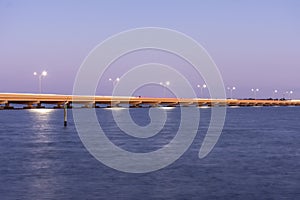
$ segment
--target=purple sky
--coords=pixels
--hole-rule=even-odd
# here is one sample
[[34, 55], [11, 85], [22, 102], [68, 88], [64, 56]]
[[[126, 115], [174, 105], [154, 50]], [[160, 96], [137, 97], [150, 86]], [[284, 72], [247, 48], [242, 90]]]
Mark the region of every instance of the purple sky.
[[[300, 98], [299, 76], [300, 72], [300, 1], [292, 0], [239, 1], [235, 0], [219, 1], [178, 1], [174, 0], [128, 1], [124, 0], [90, 1], [40, 1], [0, 0], [0, 92], [38, 92], [38, 79], [32, 75], [34, 71], [40, 72], [44, 69], [48, 71], [48, 75], [43, 81], [43, 90], [47, 93], [62, 93], [71, 94], [76, 73], [83, 60], [94, 47], [108, 37], [119, 32], [132, 28], [153, 26], [174, 29], [189, 35], [205, 47], [217, 65], [221, 72], [226, 86], [236, 86], [235, 97], [251, 97], [251, 88], [259, 88], [258, 98], [271, 97], [274, 89], [279, 89], [278, 97], [282, 97], [282, 92], [294, 90], [293, 98]], [[112, 87], [111, 83], [104, 81], [98, 94], [108, 95]], [[144, 52], [144, 56], [138, 56], [139, 61], [151, 61], [151, 52]], [[120, 72], [116, 67], [108, 72], [107, 77], [118, 77]], [[192, 85], [202, 84], [201, 79], [191, 78]], [[128, 65], [136, 58], [122, 60]]]

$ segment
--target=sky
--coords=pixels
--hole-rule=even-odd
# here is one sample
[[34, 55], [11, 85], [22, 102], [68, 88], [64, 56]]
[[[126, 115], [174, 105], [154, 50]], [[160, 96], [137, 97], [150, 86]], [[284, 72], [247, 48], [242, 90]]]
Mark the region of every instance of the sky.
[[[110, 36], [129, 29], [144, 27], [159, 27], [171, 29], [181, 32], [191, 37], [204, 47], [217, 65], [223, 78], [225, 87], [235, 86], [234, 97], [245, 98], [252, 96], [251, 88], [260, 88], [257, 98], [265, 98], [272, 97], [274, 89], [278, 90], [277, 97], [282, 97], [286, 91], [294, 91], [292, 98], [300, 98], [299, 76], [300, 72], [300, 1], [294, 0], [253, 0], [249, 1], [227, 0], [222, 1], [212, 0], [188, 0], [184, 1], [172, 0], [115, 0], [99, 1], [57, 0], [47, 1], [29, 0], [25, 1], [17, 0], [0, 0], [0, 92], [11, 92], [34, 93], [38, 92], [38, 78], [32, 75], [34, 71], [40, 72], [47, 69], [48, 75], [42, 80], [44, 93], [67, 94], [72, 94], [74, 81], [78, 70], [83, 61], [92, 49]], [[161, 61], [177, 64], [176, 68], [188, 74], [194, 73], [187, 68], [183, 68], [184, 63], [174, 61], [178, 59], [164, 53], [146, 51], [141, 54], [137, 53], [121, 59], [107, 72], [104, 80], [121, 76], [121, 72], [128, 70], [130, 65], [146, 62]], [[97, 92], [100, 95], [109, 95], [112, 88], [112, 83], [108, 81], [102, 81]], [[157, 92], [148, 88], [139, 92], [144, 96], [162, 96], [161, 90]], [[201, 78], [191, 77], [190, 81], [193, 86], [204, 83]], [[208, 91], [204, 90], [203, 96], [207, 96]], [[120, 65], [125, 65], [128, 67], [120, 69]], [[173, 63], [167, 60], [174, 59]]]

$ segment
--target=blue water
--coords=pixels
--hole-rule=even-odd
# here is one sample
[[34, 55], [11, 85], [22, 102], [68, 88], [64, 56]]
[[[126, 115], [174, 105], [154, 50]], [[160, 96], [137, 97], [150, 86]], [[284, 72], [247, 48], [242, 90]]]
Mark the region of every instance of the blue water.
[[[197, 137], [186, 153], [170, 166], [154, 172], [143, 174], [131, 174], [117, 171], [102, 164], [89, 154], [81, 142], [75, 128], [70, 110], [68, 127], [64, 128], [62, 122], [63, 110], [0, 110], [0, 199], [136, 199], [300, 199], [300, 107], [242, 107], [240, 108], [228, 108], [225, 126], [221, 136], [213, 151], [205, 159], [199, 159], [198, 154], [210, 116], [210, 109], [201, 109], [201, 122]], [[180, 109], [167, 110], [168, 118], [163, 136], [158, 135], [144, 141], [139, 141], [121, 132], [113, 121], [110, 110], [102, 109], [97, 109], [97, 114], [101, 122], [102, 127], [109, 132], [108, 137], [116, 144], [127, 150], [146, 152], [155, 150], [169, 142], [178, 128]], [[137, 109], [129, 110], [137, 124], [144, 125], [149, 124], [148, 109]]]

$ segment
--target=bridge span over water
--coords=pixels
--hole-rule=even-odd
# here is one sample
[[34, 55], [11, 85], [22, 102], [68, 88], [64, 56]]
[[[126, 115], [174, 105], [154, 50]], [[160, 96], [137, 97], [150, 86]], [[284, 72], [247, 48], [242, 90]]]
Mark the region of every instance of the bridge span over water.
[[65, 104], [69, 108], [76, 107], [84, 107], [88, 108], [99, 107], [147, 107], [170, 106], [300, 106], [300, 100], [262, 100], [228, 99], [214, 99], [192, 98], [193, 99], [185, 98], [161, 98], [139, 97], [123, 97], [101, 96], [77, 96], [69, 95], [47, 94], [35, 94], [13, 93], [0, 93], [0, 109], [14, 109], [18, 104], [22, 108], [45, 108], [46, 105], [55, 108], [63, 108]]

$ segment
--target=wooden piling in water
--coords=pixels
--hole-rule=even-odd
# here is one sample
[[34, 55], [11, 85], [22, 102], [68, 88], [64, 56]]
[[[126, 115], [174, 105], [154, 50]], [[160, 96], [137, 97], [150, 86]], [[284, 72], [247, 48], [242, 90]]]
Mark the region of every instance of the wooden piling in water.
[[67, 125], [67, 105], [68, 105], [66, 101], [64, 104], [64, 127], [68, 126]]

